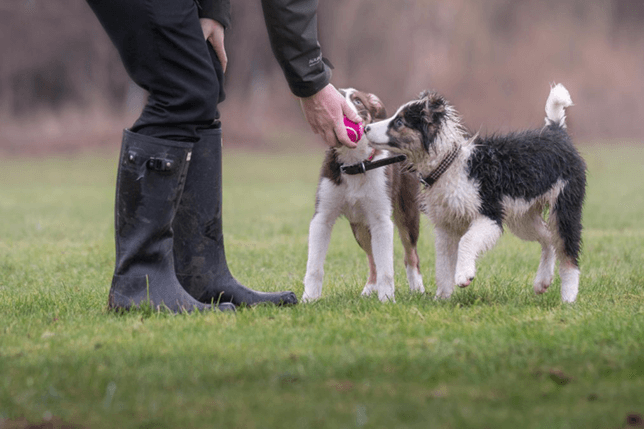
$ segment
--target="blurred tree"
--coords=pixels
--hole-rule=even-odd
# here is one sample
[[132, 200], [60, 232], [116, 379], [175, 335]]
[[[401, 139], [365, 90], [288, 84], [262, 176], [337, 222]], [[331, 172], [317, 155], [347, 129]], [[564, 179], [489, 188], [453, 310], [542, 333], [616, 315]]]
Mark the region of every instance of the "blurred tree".
[[[434, 88], [445, 94], [461, 111], [470, 127], [510, 128], [530, 126], [541, 119], [548, 83], [560, 80], [570, 88], [576, 106], [570, 122], [577, 136], [600, 137], [620, 136], [644, 138], [644, 130], [639, 119], [644, 115], [644, 85], [641, 80], [644, 75], [644, 2], [629, 0], [492, 0], [481, 2], [474, 0], [402, 0], [382, 3], [369, 0], [324, 0], [319, 7], [320, 40], [325, 54], [335, 66], [333, 82], [338, 86], [352, 86], [379, 94], [390, 111], [425, 88]], [[1, 0], [0, 7], [0, 126], [18, 118], [27, 119], [35, 114], [73, 109], [81, 113], [98, 109], [114, 116], [135, 111], [141, 98], [126, 75], [115, 50], [84, 0]], [[265, 134], [267, 126], [278, 128], [300, 112], [271, 53], [259, 1], [237, 0], [233, 2], [233, 24], [226, 37], [229, 60], [227, 83], [228, 98], [221, 108], [233, 129]], [[250, 125], [243, 118], [254, 117]]]

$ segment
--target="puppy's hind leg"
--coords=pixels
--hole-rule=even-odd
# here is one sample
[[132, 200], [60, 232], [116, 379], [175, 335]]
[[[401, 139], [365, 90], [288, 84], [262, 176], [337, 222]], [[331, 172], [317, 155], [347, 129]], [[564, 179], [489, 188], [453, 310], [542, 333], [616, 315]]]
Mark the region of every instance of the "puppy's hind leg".
[[581, 247], [581, 238], [582, 226], [581, 222], [583, 201], [585, 190], [585, 180], [578, 183], [571, 183], [559, 196], [554, 211], [549, 220], [551, 230], [555, 230], [559, 239], [557, 250], [557, 255], [560, 263], [559, 272], [561, 279], [561, 297], [563, 302], [570, 303], [575, 302], [578, 293], [580, 273], [578, 264]]
[[409, 247], [410, 248], [405, 247], [405, 259], [404, 259], [407, 277], [411, 293], [412, 292], [416, 292], [422, 294], [426, 293], [425, 292], [422, 275], [420, 271], [419, 260], [416, 247], [417, 246]]
[[561, 292], [562, 302], [571, 303], [575, 302], [578, 293], [580, 273], [579, 267], [571, 260], [568, 257], [560, 261], [559, 273], [561, 278]]
[[369, 296], [376, 289], [377, 275], [377, 270], [372, 252], [371, 243], [371, 235], [367, 226], [363, 224], [351, 223], [350, 225], [357, 242], [367, 255], [369, 269], [369, 273], [367, 281], [362, 293], [363, 296]]
[[328, 249], [332, 230], [336, 217], [323, 213], [316, 213], [311, 221], [309, 229], [308, 256], [306, 274], [304, 280], [304, 292], [302, 298], [302, 302], [310, 302], [318, 299], [321, 297], [324, 273], [324, 263]]
[[536, 294], [541, 294], [546, 291], [553, 281], [556, 258], [555, 248], [553, 244], [553, 237], [547, 225], [542, 216], [542, 207], [535, 206], [527, 213], [518, 219], [510, 219], [506, 222], [509, 228], [517, 237], [527, 241], [535, 241], [539, 242], [542, 248], [541, 257], [537, 273], [533, 284], [533, 288]]
[[369, 271], [369, 275], [365, 286], [362, 292], [362, 296], [369, 296], [376, 290], [377, 280], [377, 270], [373, 256], [370, 252], [367, 256], [368, 256]]
[[[411, 292], [417, 292], [421, 294], [425, 292], [417, 250], [417, 244], [419, 236], [420, 226], [420, 212], [416, 196], [413, 192], [411, 195], [401, 195], [397, 204], [394, 205], [393, 217], [405, 252], [404, 260], [409, 287]], [[402, 182], [407, 186], [413, 190], [412, 186], [418, 186], [417, 180], [414, 176], [413, 182], [408, 185]]]

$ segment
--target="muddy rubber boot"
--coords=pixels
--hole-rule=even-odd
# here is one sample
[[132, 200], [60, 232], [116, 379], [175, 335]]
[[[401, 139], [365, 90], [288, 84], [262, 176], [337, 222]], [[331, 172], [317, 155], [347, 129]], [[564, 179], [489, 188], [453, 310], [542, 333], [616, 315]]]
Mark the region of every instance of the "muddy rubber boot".
[[115, 224], [116, 264], [107, 306], [113, 310], [127, 310], [149, 304], [153, 310], [167, 309], [173, 312], [208, 311], [218, 309], [223, 311], [234, 310], [234, 305], [227, 303], [213, 306], [200, 303], [184, 290], [175, 275], [173, 257], [173, 235], [172, 224], [185, 180], [191, 155], [192, 143], [170, 141], [138, 134], [125, 130], [123, 139], [116, 185]]
[[182, 285], [193, 297], [202, 302], [218, 301], [223, 302], [231, 302], [236, 305], [245, 304], [249, 306], [265, 302], [281, 305], [290, 305], [297, 304], [297, 297], [291, 291], [271, 293], [255, 291], [242, 285], [231, 275], [226, 261], [222, 225], [222, 148], [221, 129], [213, 128], [204, 131], [201, 140], [194, 144], [192, 159], [183, 194], [173, 225], [175, 233], [174, 252], [177, 277]]

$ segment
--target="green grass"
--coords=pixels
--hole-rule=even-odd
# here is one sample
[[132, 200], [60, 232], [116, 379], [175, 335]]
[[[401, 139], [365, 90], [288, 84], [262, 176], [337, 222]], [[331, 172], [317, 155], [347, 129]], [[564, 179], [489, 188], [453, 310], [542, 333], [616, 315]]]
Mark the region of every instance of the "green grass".
[[[173, 428], [177, 427], [312, 428], [388, 427], [451, 428], [623, 428], [628, 413], [644, 413], [644, 145], [580, 146], [589, 166], [580, 293], [575, 305], [562, 305], [558, 279], [545, 296], [534, 296], [531, 285], [539, 260], [539, 246], [505, 234], [496, 248], [480, 259], [477, 278], [469, 288], [456, 291], [450, 302], [434, 302], [433, 235], [425, 219], [419, 250], [428, 296], [414, 296], [407, 289], [400, 244], [396, 243], [396, 305], [359, 297], [367, 275], [366, 259], [354, 241], [346, 221], [338, 220], [327, 259], [323, 299], [314, 304], [286, 308], [260, 307], [238, 311], [236, 315], [207, 314], [177, 315], [137, 312], [119, 316], [106, 311], [107, 294], [113, 267], [113, 210], [116, 154], [38, 159], [0, 159], [0, 419], [40, 422], [49, 418], [91, 428]], [[260, 290], [293, 290], [301, 297], [306, 260], [308, 224], [313, 212], [315, 187], [322, 154], [225, 153], [224, 219], [230, 268], [241, 281]]]

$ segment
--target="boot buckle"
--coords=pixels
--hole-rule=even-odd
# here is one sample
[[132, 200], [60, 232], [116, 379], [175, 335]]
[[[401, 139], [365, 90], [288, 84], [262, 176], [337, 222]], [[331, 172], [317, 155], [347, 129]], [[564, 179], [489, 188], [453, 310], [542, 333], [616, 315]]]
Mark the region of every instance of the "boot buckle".
[[167, 172], [172, 171], [174, 165], [174, 161], [169, 159], [159, 158], [151, 158], [147, 160], [146, 166], [150, 170], [162, 172]]

